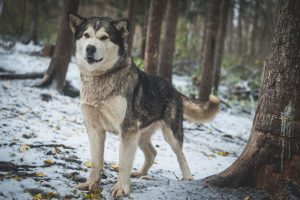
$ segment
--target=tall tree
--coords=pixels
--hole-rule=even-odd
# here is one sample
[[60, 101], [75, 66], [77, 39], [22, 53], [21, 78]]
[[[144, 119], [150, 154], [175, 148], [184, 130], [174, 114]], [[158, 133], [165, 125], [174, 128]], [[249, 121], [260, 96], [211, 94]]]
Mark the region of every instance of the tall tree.
[[219, 19], [220, 11], [220, 5], [218, 0], [209, 0], [207, 6], [207, 16], [206, 20], [207, 20], [205, 37], [204, 46], [203, 59], [201, 63], [201, 74], [200, 79], [199, 96], [199, 100], [202, 101], [208, 101], [212, 86], [213, 74], [214, 61], [216, 45], [218, 28]]
[[249, 59], [251, 59], [251, 60], [255, 58], [256, 52], [256, 45], [257, 29], [258, 22], [259, 10], [259, 0], [255, 0], [254, 3], [253, 15], [252, 28], [251, 36], [250, 47], [250, 52]]
[[231, 5], [230, 5], [229, 9], [226, 32], [228, 32], [228, 37], [226, 39], [226, 43], [225, 48], [226, 46], [226, 51], [230, 54], [231, 54], [235, 51], [233, 49], [234, 43], [234, 26], [233, 22], [234, 18], [234, 12], [235, 0], [231, 1]]
[[147, 36], [146, 40], [145, 57], [145, 71], [149, 74], [156, 75], [157, 73], [159, 54], [159, 48], [160, 40], [161, 28], [166, 1], [164, 0], [150, 0], [150, 4], [148, 20]]
[[166, 22], [166, 29], [164, 35], [164, 39], [162, 43], [162, 47], [159, 62], [159, 76], [163, 77], [166, 80], [171, 83], [172, 81], [172, 66], [173, 56], [175, 48], [176, 30], [177, 23], [178, 19], [179, 5], [180, 1], [169, 0], [167, 1]]
[[216, 54], [215, 52], [214, 66], [213, 83], [214, 89], [217, 93], [218, 90], [219, 82], [220, 81], [221, 65], [223, 56], [225, 37], [226, 39], [226, 28], [228, 23], [227, 22], [229, 9], [230, 7], [230, 0], [223, 0], [222, 3], [221, 13], [220, 15], [218, 32], [217, 39]]
[[239, 5], [238, 13], [238, 17], [237, 32], [237, 41], [236, 50], [236, 54], [240, 56], [243, 55], [243, 26], [242, 21], [244, 9], [244, 1], [246, 0], [239, 0], [238, 6]]
[[[54, 87], [60, 92], [63, 93], [67, 93], [68, 85], [65, 84], [65, 80], [69, 62], [70, 61], [73, 43], [73, 35], [69, 27], [67, 15], [69, 13], [76, 13], [78, 9], [79, 4], [79, 0], [62, 0], [62, 7], [60, 17], [60, 21], [58, 29], [58, 33], [54, 52], [49, 66], [43, 78], [41, 86], [46, 86], [54, 83]], [[72, 93], [69, 95], [73, 95]], [[78, 94], [73, 94], [76, 95]]]
[[248, 186], [254, 186], [265, 189], [274, 195], [278, 199], [283, 199], [282, 195], [286, 192], [291, 192], [296, 198], [300, 198], [300, 127], [300, 26], [300, 1], [296, 0], [279, 0], [279, 7], [280, 10], [277, 24], [273, 38], [270, 52], [266, 60], [262, 86], [256, 112], [250, 137], [246, 146], [241, 156], [231, 166], [221, 173], [206, 179], [210, 183], [219, 186], [231, 186], [235, 187]]
[[31, 12], [32, 16], [31, 32], [31, 36], [30, 41], [31, 39], [36, 46], [39, 42], [38, 30], [39, 10], [39, 5], [40, 1], [38, 0], [32, 0], [31, 4], [32, 4]]
[[132, 44], [133, 46], [133, 41], [135, 30], [136, 19], [138, 6], [138, 0], [130, 0], [129, 4], [128, 13], [128, 18], [130, 25], [130, 29], [128, 37], [127, 36], [128, 51], [131, 55]]
[[[22, 3], [23, 3], [22, 7], [21, 16], [21, 22], [20, 27], [18, 32], [18, 36], [23, 36], [25, 23], [26, 19], [27, 4], [27, 0], [23, 0]], [[2, 7], [3, 9], [4, 2], [2, 3]]]

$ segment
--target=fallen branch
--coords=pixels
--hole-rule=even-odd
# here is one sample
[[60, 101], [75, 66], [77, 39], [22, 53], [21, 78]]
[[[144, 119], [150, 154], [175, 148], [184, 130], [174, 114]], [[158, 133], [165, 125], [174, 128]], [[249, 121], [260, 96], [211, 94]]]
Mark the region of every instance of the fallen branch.
[[62, 144], [45, 144], [35, 145], [29, 144], [31, 145], [27, 145], [31, 148], [35, 148], [44, 147], [53, 147], [53, 148], [57, 147], [61, 147], [67, 149], [75, 149], [73, 147], [69, 147]]
[[7, 73], [1, 73], [0, 75], [0, 79], [10, 80], [14, 80], [31, 79], [36, 79], [41, 78], [45, 75], [42, 73], [27, 73], [23, 74]]

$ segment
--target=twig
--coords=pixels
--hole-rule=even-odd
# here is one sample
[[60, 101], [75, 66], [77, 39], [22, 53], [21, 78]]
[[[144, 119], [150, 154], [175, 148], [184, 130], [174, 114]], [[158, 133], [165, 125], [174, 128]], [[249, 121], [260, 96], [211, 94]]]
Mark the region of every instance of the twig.
[[44, 147], [61, 147], [67, 149], [75, 149], [73, 147], [69, 147], [62, 144], [47, 144], [35, 145], [29, 144], [31, 145], [27, 145], [31, 148], [35, 148]]
[[173, 172], [173, 174], [178, 181], [180, 181], [179, 177], [174, 173], [176, 172]]

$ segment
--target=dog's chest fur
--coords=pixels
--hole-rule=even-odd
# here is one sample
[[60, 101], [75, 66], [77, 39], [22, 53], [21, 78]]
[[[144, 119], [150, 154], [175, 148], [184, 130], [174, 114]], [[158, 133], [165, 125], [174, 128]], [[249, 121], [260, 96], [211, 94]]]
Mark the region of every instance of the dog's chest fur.
[[96, 127], [100, 127], [107, 131], [118, 133], [121, 129], [121, 125], [125, 118], [127, 107], [127, 102], [126, 98], [121, 95], [119, 90], [114, 87], [112, 82], [110, 83], [111, 78], [104, 81], [102, 80], [88, 80], [82, 81], [80, 102], [82, 111], [85, 119], [85, 122], [96, 128]]
[[103, 128], [104, 130], [116, 133], [120, 132], [121, 128], [121, 124], [123, 123], [126, 113], [127, 107], [127, 102], [125, 98], [121, 96], [114, 96], [104, 101], [98, 102], [96, 103], [98, 104], [91, 104], [87, 102], [81, 102], [81, 109], [83, 113], [86, 122], [96, 128], [99, 127]]

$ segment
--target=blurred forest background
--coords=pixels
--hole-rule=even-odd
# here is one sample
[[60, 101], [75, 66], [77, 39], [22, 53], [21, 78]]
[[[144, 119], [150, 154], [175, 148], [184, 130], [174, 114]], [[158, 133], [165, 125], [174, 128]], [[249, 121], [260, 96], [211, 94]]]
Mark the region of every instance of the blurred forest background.
[[[215, 33], [216, 42], [214, 58], [215, 62], [214, 76], [213, 90], [216, 94], [219, 87], [218, 68], [222, 67], [220, 79], [222, 85], [226, 87], [222, 95], [226, 98], [234, 98], [243, 99], [252, 98], [257, 99], [265, 58], [270, 48], [272, 36], [278, 13], [276, 0], [229, 0], [219, 2], [219, 6], [213, 15], [218, 17], [217, 28], [211, 27]], [[152, 47], [155, 51], [159, 51], [160, 56], [154, 64], [158, 66], [157, 73], [162, 76], [171, 76], [169, 67], [176, 75], [184, 75], [193, 76], [194, 85], [199, 85], [201, 68], [205, 51], [205, 43], [208, 34], [210, 17], [207, 0], [196, 0], [170, 1], [156, 1], [158, 8], [154, 8], [155, 24], [159, 34], [158, 41], [152, 43], [159, 44], [160, 48]], [[45, 46], [40, 54], [44, 56], [52, 56], [57, 36], [59, 22], [63, 1], [43, 0], [1, 0], [0, 5], [0, 34], [4, 41], [13, 41], [9, 44], [1, 42], [1, 45], [11, 49], [14, 41], [20, 41], [26, 44], [30, 42]], [[79, 3], [78, 13], [83, 16], [109, 16], [115, 19], [126, 18], [130, 19], [131, 31], [128, 41], [132, 56], [139, 67], [144, 68], [145, 54], [147, 35], [147, 27], [151, 28], [149, 22], [151, 7], [149, 0], [86, 0]], [[170, 60], [167, 52], [171, 52], [171, 62]], [[170, 47], [170, 43], [174, 43], [174, 47]]]

